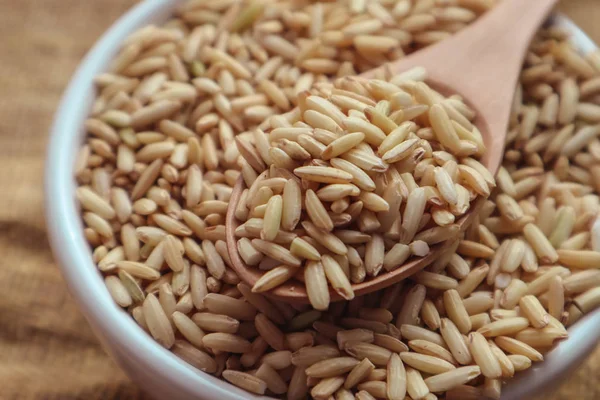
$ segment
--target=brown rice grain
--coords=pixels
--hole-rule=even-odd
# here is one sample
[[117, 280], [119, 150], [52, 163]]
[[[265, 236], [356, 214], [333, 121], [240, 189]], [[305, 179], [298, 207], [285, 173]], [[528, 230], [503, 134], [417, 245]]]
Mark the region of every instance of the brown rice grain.
[[478, 331], [480, 333], [485, 337], [492, 337], [516, 334], [529, 326], [529, 320], [525, 318], [521, 317], [514, 317], [516, 318], [511, 318], [495, 321], [480, 328]]
[[226, 315], [217, 314], [205, 312], [193, 314], [192, 318], [193, 322], [201, 329], [211, 332], [219, 332], [232, 334], [237, 333], [240, 325], [239, 321]]
[[425, 383], [431, 392], [446, 392], [460, 385], [465, 384], [481, 374], [481, 369], [477, 366], [465, 366], [467, 367], [462, 367], [433, 376], [425, 379]]
[[373, 364], [368, 358], [364, 358], [361, 362], [354, 366], [347, 376], [344, 383], [344, 388], [349, 389], [353, 388], [358, 384], [364, 381], [375, 368]]
[[422, 354], [409, 352], [405, 352], [400, 354], [402, 361], [409, 366], [425, 373], [435, 375], [456, 369], [453, 365], [439, 358]]
[[314, 363], [306, 369], [306, 375], [310, 377], [321, 378], [325, 378], [336, 377], [352, 370], [359, 362], [359, 361], [351, 357], [337, 357], [335, 358], [331, 358]]
[[415, 339], [408, 342], [410, 348], [414, 351], [418, 353], [427, 355], [439, 358], [448, 362], [452, 364], [456, 365], [457, 363], [450, 351], [434, 343], [430, 342], [426, 340], [419, 339]]
[[217, 350], [225, 352], [236, 353], [247, 353], [251, 348], [251, 344], [245, 339], [233, 334], [217, 332], [208, 334], [203, 337], [203, 342], [204, 346], [213, 350]]
[[573, 299], [575, 305], [584, 313], [586, 313], [594, 309], [600, 302], [600, 288], [596, 287], [588, 290], [585, 292], [579, 295]]
[[[596, 270], [583, 270], [580, 272], [576, 272], [571, 275], [567, 277], [563, 280], [564, 291], [570, 295], [581, 293], [596, 286], [600, 285], [600, 271]], [[552, 277], [550, 287], [551, 287], [554, 280]]]
[[407, 374], [399, 354], [393, 353], [387, 364], [387, 379], [386, 390], [387, 398], [391, 400], [403, 400], [406, 394], [407, 388]]
[[257, 239], [253, 239], [252, 244], [256, 249], [264, 254], [269, 257], [290, 266], [295, 267], [299, 267], [302, 261], [295, 256], [291, 254], [289, 250], [281, 246], [274, 243], [267, 242], [263, 240]]
[[551, 280], [554, 276], [566, 274], [568, 275], [571, 272], [566, 268], [559, 266], [555, 267], [549, 267], [545, 273], [538, 275], [540, 276], [528, 283], [527, 293], [532, 295], [537, 296], [543, 293], [548, 290]]
[[132, 298], [127, 288], [119, 278], [115, 276], [109, 276], [104, 279], [104, 281], [111, 296], [116, 303], [122, 307], [126, 307], [130, 306], [133, 302]]
[[172, 347], [175, 341], [173, 330], [169, 321], [157, 298], [153, 294], [149, 294], [144, 301], [143, 306], [143, 312], [144, 318], [150, 332], [154, 338], [156, 340], [163, 346], [167, 348]]
[[502, 370], [497, 358], [493, 353], [486, 339], [478, 332], [470, 332], [468, 340], [470, 349], [475, 362], [481, 369], [481, 373], [488, 378], [498, 378], [502, 376]]
[[525, 370], [529, 368], [530, 367], [532, 363], [530, 359], [522, 355], [509, 355], [508, 357], [513, 365], [515, 372], [517, 372]]
[[548, 325], [550, 317], [538, 299], [534, 296], [530, 295], [526, 295], [519, 300], [520, 313], [528, 318], [531, 324], [535, 328], [540, 329]]
[[485, 279], [487, 275], [491, 268], [486, 264], [484, 264], [471, 270], [471, 272], [461, 281], [459, 283], [456, 289], [460, 296], [464, 298], [475, 290], [480, 283]]
[[320, 262], [310, 261], [306, 264], [304, 271], [305, 282], [308, 296], [313, 307], [318, 310], [325, 310], [329, 307], [330, 298], [329, 291], [323, 266]]
[[441, 321], [441, 326], [440, 331], [445, 342], [458, 363], [462, 365], [466, 365], [472, 362], [472, 355], [467, 345], [460, 334], [461, 333], [451, 320], [444, 318]]
[[250, 374], [238, 371], [230, 370], [225, 370], [222, 374], [223, 378], [232, 384], [250, 392], [255, 393], [260, 395], [264, 394], [267, 389], [267, 383], [261, 379]]
[[516, 339], [526, 343], [535, 348], [544, 348], [552, 346], [558, 341], [568, 338], [568, 334], [564, 329], [557, 329], [551, 326], [542, 329], [526, 328], [515, 335]]
[[355, 398], [358, 400], [375, 400], [375, 397], [365, 390], [360, 390], [360, 391], [356, 393]]
[[541, 262], [546, 263], [552, 263], [557, 261], [559, 257], [556, 251], [552, 245], [546, 237], [541, 231], [538, 227], [533, 224], [527, 224], [523, 230], [525, 237], [536, 253]]
[[349, 330], [339, 330], [335, 336], [338, 346], [341, 350], [345, 349], [347, 343], [356, 343], [360, 342], [371, 343], [374, 341], [374, 334], [372, 331], [365, 329], [353, 329]]

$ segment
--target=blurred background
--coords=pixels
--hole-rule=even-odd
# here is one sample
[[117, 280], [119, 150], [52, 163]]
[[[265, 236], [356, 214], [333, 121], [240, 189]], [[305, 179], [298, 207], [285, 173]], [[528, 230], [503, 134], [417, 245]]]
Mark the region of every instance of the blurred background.
[[[49, 127], [63, 90], [81, 59], [96, 40], [117, 18], [137, 1], [130, 0], [0, 0], [0, 155], [2, 162], [0, 166], [0, 264], [0, 399], [108, 399], [142, 399], [146, 398], [106, 355], [70, 296], [51, 255], [46, 235], [43, 211], [43, 182], [44, 159]], [[589, 359], [549, 400], [600, 400], [600, 347]], [[600, 42], [600, 0], [562, 0], [560, 10], [568, 15], [599, 44]]]

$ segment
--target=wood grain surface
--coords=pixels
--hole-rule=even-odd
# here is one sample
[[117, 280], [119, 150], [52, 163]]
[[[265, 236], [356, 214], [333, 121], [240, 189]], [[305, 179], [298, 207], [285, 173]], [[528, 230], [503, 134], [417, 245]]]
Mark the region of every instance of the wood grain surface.
[[[0, 156], [2, 160], [0, 167], [0, 312], [0, 399], [107, 399], [146, 399], [144, 395], [116, 366], [103, 351], [69, 294], [51, 255], [46, 235], [43, 211], [43, 166], [49, 126], [63, 90], [80, 60], [99, 36], [126, 10], [136, 2], [131, 0], [0, 0]], [[578, 399], [589, 400], [600, 398], [600, 385], [596, 382], [600, 369], [600, 349], [548, 400]], [[600, 0], [563, 0], [560, 9], [568, 14], [596, 40], [600, 43]]]

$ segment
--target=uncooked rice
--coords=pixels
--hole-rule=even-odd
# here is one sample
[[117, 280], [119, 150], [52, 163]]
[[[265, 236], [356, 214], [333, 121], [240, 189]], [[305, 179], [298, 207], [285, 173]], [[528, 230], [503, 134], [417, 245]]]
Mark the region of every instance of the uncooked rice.
[[[84, 127], [88, 135], [74, 165], [85, 235], [111, 295], [155, 340], [194, 367], [253, 393], [291, 399], [334, 397], [338, 399], [500, 398], [501, 382], [543, 360], [543, 353], [569, 336], [566, 329], [600, 304], [600, 244], [597, 219], [600, 187], [600, 65], [597, 53], [581, 56], [558, 28], [542, 29], [531, 44], [514, 100], [503, 163], [495, 179], [477, 160], [485, 150], [471, 110], [457, 95], [444, 98], [426, 85], [426, 72], [420, 67], [393, 77], [379, 71], [372, 81], [356, 76], [454, 34], [481, 15], [495, 1], [473, 0], [459, 2], [360, 0], [329, 2], [190, 0], [181, 6], [164, 26], [148, 26], [129, 36], [107, 72], [96, 78], [98, 95]], [[367, 296], [354, 296], [352, 285], [393, 270], [411, 257], [423, 256], [439, 241], [452, 241], [449, 249], [421, 273]], [[245, 262], [263, 272], [261, 279], [252, 289], [234, 274], [225, 243], [225, 214], [235, 183], [240, 175], [247, 187], [234, 213], [243, 226], [238, 231], [238, 250]], [[281, 303], [262, 294], [294, 278], [308, 285], [312, 306]], [[488, 197], [473, 225], [461, 234], [452, 228], [476, 198]], [[345, 300], [331, 303], [329, 286]]]

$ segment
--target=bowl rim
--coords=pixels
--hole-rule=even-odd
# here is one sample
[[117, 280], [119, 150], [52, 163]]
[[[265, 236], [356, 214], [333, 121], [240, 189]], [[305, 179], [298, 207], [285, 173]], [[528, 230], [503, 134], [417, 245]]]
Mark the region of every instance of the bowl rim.
[[[83, 121], [87, 118], [95, 92], [92, 80], [96, 74], [104, 71], [125, 37], [139, 27], [146, 25], [160, 13], [165, 15], [183, 0], [167, 2], [163, 0], [146, 0], [131, 9], [114, 23], [102, 36], [79, 65], [64, 93], [52, 125], [45, 166], [44, 186], [46, 219], [52, 251], [70, 291], [88, 321], [106, 347], [124, 352], [129, 360], [147, 369], [149, 374], [155, 374], [192, 397], [220, 398], [224, 400], [238, 400], [267, 397], [253, 395], [209, 374], [204, 374], [161, 346], [136, 324], [134, 320], [113, 301], [92, 259], [90, 248], [82, 235], [83, 227], [75, 197], [74, 165], [78, 148], [84, 136]], [[520, 375], [517, 379], [522, 385], [521, 390], [512, 390], [513, 396], [507, 397], [515, 385], [508, 385], [503, 393], [503, 398], [517, 398], [513, 395], [527, 396], [540, 389], [550, 374], [554, 379], [566, 370], [572, 368], [592, 350], [600, 338], [588, 333], [600, 329], [600, 309], [589, 314], [569, 330], [571, 337], [547, 355], [545, 362]], [[570, 19], [556, 13], [551, 19], [553, 24], [563, 27], [570, 31], [577, 46], [585, 50], [595, 49], [596, 45]], [[549, 360], [561, 357], [561, 368], [551, 368]], [[529, 379], [533, 376], [538, 377], [545, 376], [544, 380], [540, 379]]]

